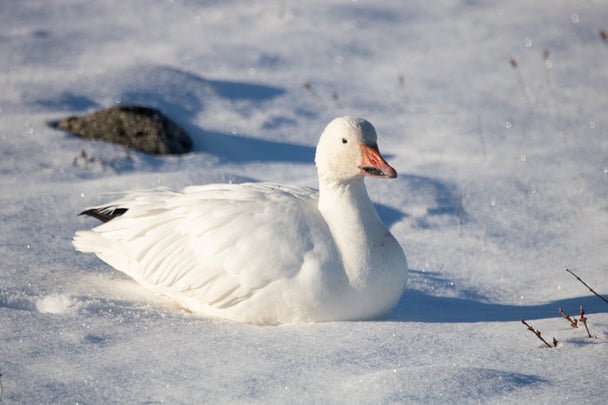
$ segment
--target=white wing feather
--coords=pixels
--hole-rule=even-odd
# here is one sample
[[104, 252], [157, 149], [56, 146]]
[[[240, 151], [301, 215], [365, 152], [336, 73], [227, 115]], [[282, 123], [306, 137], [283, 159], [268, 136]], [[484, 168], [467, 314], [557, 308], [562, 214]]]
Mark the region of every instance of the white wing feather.
[[327, 243], [326, 237], [321, 241], [311, 237], [311, 230], [326, 229], [325, 223], [317, 208], [317, 193], [314, 189], [291, 187], [266, 183], [250, 183], [238, 185], [216, 185], [189, 187], [179, 194], [167, 191], [142, 192], [129, 195], [108, 205], [115, 208], [127, 208], [126, 213], [89, 231], [77, 232], [74, 243], [79, 250], [96, 254], [103, 260], [142, 284], [173, 297], [193, 297], [212, 307], [225, 308], [237, 304], [272, 282], [297, 276], [307, 253], [313, 251], [316, 243]]

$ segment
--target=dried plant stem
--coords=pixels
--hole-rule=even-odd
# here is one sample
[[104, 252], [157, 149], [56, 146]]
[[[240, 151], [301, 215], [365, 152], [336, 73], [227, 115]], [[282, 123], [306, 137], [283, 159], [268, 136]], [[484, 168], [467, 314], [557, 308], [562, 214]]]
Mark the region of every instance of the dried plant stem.
[[[556, 93], [556, 89], [553, 82], [551, 78], [551, 72], [553, 64], [550, 58], [551, 54], [549, 50], [545, 49], [543, 52], [543, 56], [545, 71], [545, 81], [551, 107], [554, 110], [555, 120], [558, 124], [562, 122], [561, 103], [557, 100]], [[566, 132], [563, 128], [558, 132], [564, 134], [564, 142], [566, 142], [567, 138]]]
[[524, 320], [522, 319], [521, 321], [527, 328], [530, 331], [538, 337], [546, 346], [550, 348], [555, 347], [557, 346], [558, 342], [555, 337], [554, 337], [552, 342], [553, 346], [549, 343], [541, 336], [541, 332], [540, 331], [535, 329]]
[[478, 132], [479, 133], [482, 150], [482, 152], [484, 160], [486, 159], [486, 149], [484, 133], [482, 125], [481, 118], [479, 113], [477, 113], [476, 118], [477, 118], [477, 122]]
[[604, 30], [606, 29], [602, 29], [600, 30], [599, 31], [599, 37], [603, 45], [604, 50], [608, 53], [608, 31]]
[[542, 85], [539, 90], [538, 94], [534, 102], [530, 106], [527, 116], [523, 123], [523, 129], [521, 137], [518, 144], [518, 150], [522, 152], [520, 152], [520, 158], [522, 162], [526, 160], [526, 156], [524, 152], [524, 144], [527, 139], [528, 131], [529, 124], [535, 113], [535, 110], [538, 104], [544, 89]]
[[322, 109], [326, 109], [326, 106], [322, 99], [313, 87], [311, 83], [309, 82], [305, 82], [304, 84], [304, 88], [311, 94], [314, 99], [318, 102]]
[[570, 326], [573, 328], [578, 328], [578, 322], [577, 320], [572, 318], [567, 314], [564, 312], [562, 308], [559, 308], [559, 312], [562, 316], [565, 319], [570, 322]]
[[463, 237], [464, 217], [463, 201], [462, 196], [461, 196], [459, 200], [458, 214], [459, 220], [459, 236]]
[[583, 306], [581, 304], [580, 309], [580, 321], [585, 327], [588, 337], [591, 338], [593, 337], [590, 333], [587, 323], [587, 319], [589, 319], [583, 314], [585, 314]]
[[575, 273], [568, 269], [565, 270], [571, 274], [586, 287], [588, 288], [590, 292], [591, 292], [603, 301], [608, 304], [608, 299], [605, 298], [599, 294], [594, 290], [587, 284], [577, 275]]
[[409, 99], [406, 87], [405, 78], [404, 74], [399, 74], [398, 78], [399, 88], [403, 91], [404, 97], [403, 101], [406, 103], [410, 102], [409, 101]]
[[522, 76], [520, 71], [519, 70], [517, 61], [512, 56], [509, 61], [515, 72], [516, 77], [518, 84], [518, 85], [523, 96], [529, 106], [532, 106], [532, 101], [529, 95], [527, 90]]
[[545, 79], [547, 87], [550, 89], [552, 88], [552, 83], [550, 75], [551, 67], [552, 67], [552, 63], [550, 59], [550, 51], [546, 48], [543, 52], [543, 56], [545, 71]]
[[[527, 138], [528, 126], [530, 121], [534, 115], [535, 111], [545, 87], [541, 85], [537, 95], [533, 100], [528, 91], [518, 66], [518, 63], [515, 58], [511, 57], [510, 59], [510, 63], [515, 72], [520, 90], [529, 107], [528, 113], [526, 118], [523, 122], [523, 129], [521, 138], [518, 144], [518, 149], [520, 152], [520, 160], [524, 163], [527, 157], [523, 149], [524, 143]], [[548, 58], [549, 54], [544, 54]]]
[[339, 100], [339, 95], [337, 91], [333, 91], [331, 97], [334, 102], [335, 102], [336, 106], [338, 109], [342, 108], [340, 103]]

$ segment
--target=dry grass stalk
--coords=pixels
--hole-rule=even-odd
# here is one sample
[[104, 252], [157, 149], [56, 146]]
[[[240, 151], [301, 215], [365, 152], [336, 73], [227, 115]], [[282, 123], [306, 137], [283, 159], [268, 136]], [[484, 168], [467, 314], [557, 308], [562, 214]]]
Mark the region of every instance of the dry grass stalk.
[[603, 301], [608, 304], [608, 299], [605, 298], [599, 294], [592, 288], [587, 284], [577, 275], [575, 273], [568, 269], [565, 270], [574, 276], [574, 277], [586, 287], [588, 288], [590, 292], [591, 292]]
[[304, 83], [304, 87], [312, 96], [319, 104], [321, 108], [326, 109], [326, 106], [322, 99], [313, 87], [311, 82], [308, 81]]
[[464, 226], [464, 215], [463, 202], [462, 195], [459, 200], [458, 214], [459, 220], [459, 236], [461, 237], [463, 236]]
[[564, 312], [562, 308], [559, 308], [559, 312], [562, 316], [565, 319], [570, 322], [570, 326], [573, 328], [578, 328], [578, 322], [577, 320], [572, 318], [567, 314]]
[[478, 132], [480, 137], [480, 141], [482, 149], [482, 152], [484, 161], [487, 157], [484, 132], [481, 120], [480, 114], [478, 113], [477, 112], [476, 119], [477, 117], [477, 122]]
[[[82, 162], [85, 169], [89, 169], [91, 165], [95, 164], [96, 160], [94, 156], [89, 156], [84, 149], [82, 149], [79, 154], [78, 156], [74, 157], [72, 164], [75, 167], [79, 166], [80, 162]], [[102, 167], [105, 172], [105, 165], [103, 161], [101, 161]]]
[[540, 331], [535, 329], [524, 320], [522, 318], [521, 322], [527, 327], [527, 329], [537, 336], [538, 340], [539, 338], [548, 348], [556, 347], [558, 343], [557, 339], [554, 336], [552, 341], [553, 345], [553, 346], [545, 340], [542, 336]]
[[400, 73], [398, 76], [398, 83], [400, 91], [403, 92], [403, 100], [405, 103], [409, 103], [409, 98], [406, 87], [405, 76], [404, 74]]
[[339, 95], [337, 91], [333, 91], [331, 97], [332, 99], [335, 103], [337, 108], [341, 108], [341, 106], [339, 100]]
[[587, 323], [588, 318], [584, 316], [586, 315], [585, 314], [583, 306], [581, 304], [580, 309], [580, 321], [585, 327], [588, 337], [591, 338], [593, 337], [590, 333]]
[[511, 57], [509, 61], [515, 72], [517, 81], [518, 81], [518, 85], [523, 96], [529, 106], [532, 106], [532, 101], [529, 95], [527, 90], [522, 76], [520, 71], [518, 67], [518, 64], [515, 58]]
[[550, 52], [548, 49], [544, 49], [543, 53], [543, 57], [545, 70], [545, 79], [547, 87], [550, 89], [552, 88], [550, 73], [552, 67], [552, 63], [550, 59]]

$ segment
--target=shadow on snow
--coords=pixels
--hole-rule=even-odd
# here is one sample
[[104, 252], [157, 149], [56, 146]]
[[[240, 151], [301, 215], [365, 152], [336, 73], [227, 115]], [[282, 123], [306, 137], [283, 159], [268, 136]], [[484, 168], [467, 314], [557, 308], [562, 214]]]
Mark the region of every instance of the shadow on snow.
[[[258, 108], [266, 102], [285, 94], [285, 89], [261, 84], [234, 81], [205, 79], [192, 73], [165, 66], [135, 66], [110, 75], [104, 81], [114, 83], [113, 87], [119, 88], [114, 98], [124, 105], [131, 104], [142, 105], [158, 109], [175, 121], [189, 133], [194, 143], [193, 152], [207, 152], [217, 156], [222, 160], [239, 163], [254, 161], [312, 163], [314, 159], [314, 147], [285, 143], [232, 134], [208, 131], [197, 126], [193, 122], [197, 115], [206, 108], [206, 104], [211, 100], [215, 103], [224, 101], [226, 108], [245, 113], [249, 110]], [[71, 91], [32, 100], [30, 104], [47, 109], [85, 113], [102, 106], [94, 100], [100, 96], [94, 93], [100, 89], [95, 86], [88, 88], [84, 86], [83, 94], [77, 94]], [[288, 119], [275, 119], [264, 125], [277, 126], [294, 124]], [[162, 166], [155, 160], [160, 158], [151, 156], [146, 161], [151, 167]]]
[[[561, 299], [540, 304], [515, 305], [511, 304], [500, 304], [488, 302], [478, 295], [465, 293], [463, 297], [450, 297], [434, 296], [418, 290], [407, 289], [397, 306], [386, 319], [387, 321], [413, 322], [452, 323], [485, 322], [503, 322], [518, 321], [522, 319], [529, 320], [550, 318], [559, 316], [558, 308], [562, 308], [568, 313], [577, 315], [580, 305], [584, 307], [587, 314], [608, 312], [608, 306], [592, 295]], [[414, 270], [409, 270], [415, 274], [421, 272]]]

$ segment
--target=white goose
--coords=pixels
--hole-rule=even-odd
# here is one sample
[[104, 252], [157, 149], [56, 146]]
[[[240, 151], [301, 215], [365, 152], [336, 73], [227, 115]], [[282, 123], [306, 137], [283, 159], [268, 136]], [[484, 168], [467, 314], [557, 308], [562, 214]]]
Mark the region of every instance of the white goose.
[[106, 222], [89, 231], [80, 231], [75, 234], [73, 244], [79, 251], [92, 253], [146, 287], [171, 297], [185, 309], [206, 316], [259, 324], [268, 324], [344, 320], [364, 320], [380, 317], [395, 306], [404, 291], [407, 277], [407, 260], [399, 244], [379, 218], [367, 193], [363, 176], [393, 178], [398, 175], [378, 151], [376, 130], [367, 120], [353, 117], [340, 117], [330, 122], [321, 136], [315, 158], [319, 180], [319, 190], [268, 183], [220, 184], [188, 187], [180, 193], [156, 190], [132, 193], [118, 200], [82, 212]]

